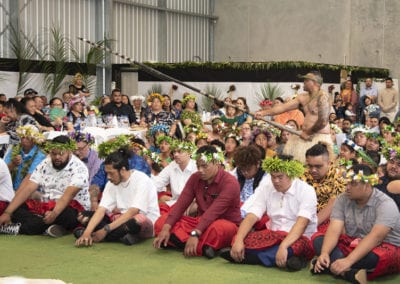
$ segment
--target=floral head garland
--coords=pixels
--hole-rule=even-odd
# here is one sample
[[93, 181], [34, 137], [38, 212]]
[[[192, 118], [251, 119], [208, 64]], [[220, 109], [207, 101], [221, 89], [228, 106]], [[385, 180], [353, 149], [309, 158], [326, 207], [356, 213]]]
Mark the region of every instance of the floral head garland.
[[192, 94], [190, 95], [188, 95], [183, 98], [182, 103], [184, 105], [186, 105], [189, 100], [193, 100], [195, 102], [196, 100], [196, 96]]
[[383, 148], [382, 153], [387, 160], [391, 160], [394, 159], [400, 160], [400, 147], [392, 145], [391, 145]]
[[355, 144], [355, 142], [349, 139], [345, 139], [343, 143], [346, 145], [347, 145], [353, 149], [353, 150], [358, 152], [358, 151], [362, 150], [362, 147], [359, 146]]
[[274, 135], [278, 137], [281, 135], [281, 130], [278, 129], [274, 127], [268, 127], [267, 130]]
[[64, 151], [75, 151], [77, 148], [76, 143], [77, 142], [71, 139], [70, 138], [68, 143], [62, 143], [50, 141], [47, 142], [45, 147], [45, 151], [48, 153], [55, 149], [57, 150]]
[[152, 93], [148, 96], [147, 101], [148, 103], [152, 103], [155, 98], [159, 99], [162, 105], [164, 101], [164, 98], [158, 93]]
[[174, 144], [173, 143], [173, 139], [170, 136], [166, 135], [162, 135], [158, 137], [157, 136], [156, 145], [160, 145], [161, 143], [161, 142], [165, 141], [170, 145]]
[[355, 126], [355, 127], [351, 129], [351, 136], [353, 139], [358, 132], [366, 133], [368, 131], [364, 126], [359, 125]]
[[41, 134], [36, 126], [32, 125], [27, 125], [23, 126], [19, 126], [16, 130], [17, 135], [21, 138], [26, 138], [30, 139], [36, 144], [41, 144], [45, 142], [45, 137]]
[[353, 164], [353, 161], [351, 160], [347, 160], [343, 158], [339, 159], [339, 166], [346, 168], [347, 170], [351, 168], [352, 168]]
[[203, 132], [199, 132], [196, 137], [196, 141], [199, 140], [203, 139], [206, 140], [207, 140], [208, 136], [208, 134]]
[[189, 153], [191, 156], [196, 151], [196, 147], [193, 143], [186, 141], [174, 140], [172, 148], [174, 152], [175, 151], [177, 150]]
[[69, 137], [77, 142], [85, 142], [89, 144], [90, 145], [94, 143], [95, 141], [94, 137], [89, 133], [83, 133], [79, 131], [74, 131], [76, 132], [72, 132], [68, 133], [68, 135]]
[[233, 138], [239, 146], [241, 144], [242, 138], [240, 135], [238, 135], [235, 131], [231, 132], [233, 131], [229, 132], [225, 135], [224, 140], [226, 142], [228, 138]]
[[158, 125], [154, 125], [149, 128], [148, 134], [153, 137], [158, 132], [162, 132], [166, 134], [168, 134], [170, 129], [168, 125], [162, 124], [156, 124]]
[[102, 143], [98, 146], [98, 154], [100, 158], [106, 158], [108, 155], [117, 150], [124, 147], [128, 147], [130, 144], [130, 140], [131, 136], [127, 135], [120, 135], [115, 138], [108, 141], [106, 141]]
[[386, 125], [383, 130], [382, 132], [384, 131], [392, 133], [395, 133], [396, 132], [395, 128], [391, 125]]
[[218, 150], [217, 151], [216, 153], [209, 153], [205, 152], [198, 154], [197, 152], [193, 155], [193, 159], [196, 160], [200, 159], [201, 160], [208, 164], [208, 163], [213, 162], [211, 161], [217, 162], [222, 164], [225, 160], [224, 155], [220, 148], [214, 147]]
[[184, 126], [184, 130], [185, 134], [194, 133], [197, 135], [199, 132], [200, 134], [201, 127], [197, 125], [193, 124], [189, 124], [191, 125]]
[[357, 173], [355, 173], [353, 169], [351, 169], [348, 171], [343, 173], [343, 176], [346, 182], [347, 181], [349, 183], [352, 181], [360, 181], [362, 182], [371, 184], [371, 186], [378, 184], [379, 180], [379, 178], [377, 174], [373, 174], [368, 176], [364, 175], [363, 171], [361, 170]]
[[146, 156], [152, 160], [155, 164], [159, 164], [161, 161], [161, 159], [159, 155], [158, 154], [158, 153], [150, 151], [149, 149], [145, 148], [144, 147], [140, 153], [141, 156]]
[[296, 178], [302, 176], [304, 173], [304, 167], [302, 163], [296, 160], [284, 160], [278, 158], [278, 157], [275, 157], [271, 158], [266, 158], [262, 163], [262, 168], [265, 172], [270, 173], [277, 172], [286, 174], [290, 179]]
[[136, 100], [139, 100], [143, 102], [145, 100], [144, 96], [138, 95], [133, 95], [135, 96], [131, 96], [130, 99], [132, 102]]
[[368, 140], [369, 139], [374, 139], [378, 141], [380, 145], [386, 144], [385, 143], [385, 141], [382, 136], [379, 135], [379, 133], [373, 132], [366, 132], [365, 134]]
[[259, 105], [262, 107], [268, 106], [272, 106], [273, 104], [273, 102], [269, 100], [265, 99], [266, 100], [261, 101]]
[[330, 124], [330, 129], [334, 131], [336, 133], [334, 134], [338, 134], [342, 133], [342, 129], [340, 127], [333, 123]]

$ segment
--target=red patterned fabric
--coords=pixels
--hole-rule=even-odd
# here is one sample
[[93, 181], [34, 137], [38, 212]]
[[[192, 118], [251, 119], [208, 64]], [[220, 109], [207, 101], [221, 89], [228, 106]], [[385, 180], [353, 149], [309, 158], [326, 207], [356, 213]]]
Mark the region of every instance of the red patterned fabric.
[[3, 213], [7, 207], [9, 203], [4, 201], [0, 201], [0, 215], [3, 214]]
[[170, 212], [171, 208], [170, 206], [165, 203], [159, 203], [160, 214], [162, 215], [164, 214], [168, 214]]
[[[380, 258], [377, 265], [373, 272], [367, 274], [370, 281], [379, 276], [393, 274], [400, 272], [400, 248], [388, 243], [383, 243], [372, 250], [373, 254], [374, 253]], [[337, 244], [338, 248], [342, 251], [345, 256], [349, 255], [355, 248], [355, 246], [349, 246], [355, 239], [346, 235], [341, 235]], [[322, 233], [318, 232], [312, 236], [312, 241], [316, 238], [325, 235]]]
[[[30, 212], [31, 212], [35, 214], [44, 215], [44, 213], [53, 209], [54, 209], [55, 205], [56, 205], [56, 201], [52, 200], [47, 202], [42, 202], [38, 200], [34, 200], [30, 199], [25, 202]], [[77, 201], [76, 200], [72, 200], [69, 205], [69, 207], [71, 207], [75, 209], [79, 212], [83, 211], [85, 210], [81, 204]]]
[[[211, 247], [216, 250], [226, 247], [230, 246], [232, 238], [236, 235], [238, 229], [237, 225], [229, 221], [223, 219], [219, 219], [213, 222], [212, 222], [210, 226], [203, 232], [199, 238], [199, 241], [197, 249], [197, 255], [202, 255], [202, 249], [205, 244]], [[190, 232], [196, 228], [200, 221], [202, 217], [195, 217], [183, 216], [173, 227], [170, 232], [170, 233], [175, 235], [181, 242], [185, 243], [190, 236]], [[169, 214], [164, 214], [156, 221], [155, 226], [155, 234], [158, 235], [162, 228], [168, 215]], [[174, 246], [170, 241], [168, 245]]]
[[[282, 231], [272, 231], [268, 229], [263, 230], [250, 232], [247, 236], [244, 241], [245, 247], [247, 249], [264, 250], [265, 249], [281, 243], [286, 237], [289, 233]], [[308, 259], [310, 259], [314, 256], [314, 252], [312, 247], [311, 242], [306, 236], [302, 236], [290, 246], [292, 249], [295, 256], [304, 256]]]
[[321, 233], [325, 234], [329, 226], [330, 222], [330, 220], [328, 219], [317, 227], [317, 231]]

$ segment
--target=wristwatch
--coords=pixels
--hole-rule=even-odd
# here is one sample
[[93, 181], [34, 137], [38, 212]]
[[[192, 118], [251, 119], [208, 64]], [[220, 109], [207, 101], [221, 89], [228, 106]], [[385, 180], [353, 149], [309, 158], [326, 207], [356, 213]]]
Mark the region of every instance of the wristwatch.
[[109, 224], [105, 225], [103, 228], [106, 232], [107, 234], [110, 233], [111, 230]]
[[200, 237], [199, 233], [195, 230], [192, 230], [194, 231], [191, 231], [190, 236], [193, 237], [198, 237], [196, 238]]

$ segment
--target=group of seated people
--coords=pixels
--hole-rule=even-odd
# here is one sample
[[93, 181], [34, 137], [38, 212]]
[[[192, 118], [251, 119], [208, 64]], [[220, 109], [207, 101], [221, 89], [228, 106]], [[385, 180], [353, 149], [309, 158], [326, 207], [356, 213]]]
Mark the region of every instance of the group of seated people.
[[[88, 246], [101, 241], [121, 242], [129, 246], [154, 237], [153, 246], [158, 249], [172, 247], [182, 251], [185, 256], [204, 256], [210, 259], [219, 256], [234, 263], [276, 266], [293, 271], [302, 270], [310, 260], [312, 274], [330, 273], [355, 283], [365, 283], [366, 279], [400, 271], [400, 197], [399, 193], [400, 167], [399, 135], [394, 124], [383, 119], [380, 126], [347, 125], [341, 120], [330, 120], [334, 149], [322, 141], [304, 150], [304, 164], [282, 153], [282, 147], [292, 133], [263, 124], [240, 110], [247, 110], [246, 101], [241, 98], [229, 101], [225, 112], [211, 119], [209, 127], [196, 110], [196, 96], [188, 94], [182, 99], [183, 110], [172, 111], [162, 108], [166, 97], [153, 93], [147, 97], [148, 107], [143, 107], [144, 97], [136, 96], [132, 99], [138, 106], [123, 107], [120, 90], [115, 89], [110, 102], [101, 107], [102, 113], [127, 116], [130, 123], [148, 128], [146, 141], [133, 136], [122, 135], [94, 147], [94, 138], [88, 133], [73, 128], [67, 133], [46, 141], [42, 133], [45, 129], [23, 111], [13, 118], [12, 108], [5, 102], [5, 121], [15, 119], [13, 127], [6, 125], [7, 133], [15, 139], [4, 158], [0, 160], [0, 233], [36, 235], [43, 233], [57, 238], [73, 231], [76, 246]], [[301, 115], [299, 121], [287, 119], [284, 123], [287, 128], [300, 129]], [[229, 110], [233, 101], [240, 109]]]

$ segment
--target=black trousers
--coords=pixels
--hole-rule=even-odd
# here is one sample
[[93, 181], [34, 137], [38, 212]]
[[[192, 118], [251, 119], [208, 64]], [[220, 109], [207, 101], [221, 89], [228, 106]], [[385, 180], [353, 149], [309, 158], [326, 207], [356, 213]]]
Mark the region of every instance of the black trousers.
[[[50, 225], [46, 224], [43, 220], [43, 216], [35, 214], [29, 211], [28, 207], [24, 203], [13, 213], [12, 218], [13, 223], [21, 223], [21, 227], [19, 233], [29, 235], [38, 235], [43, 234]], [[77, 227], [79, 223], [78, 223], [77, 219], [78, 211], [75, 209], [70, 207], [66, 207], [59, 215], [56, 219], [53, 224], [61, 225], [61, 226], [70, 231]]]

